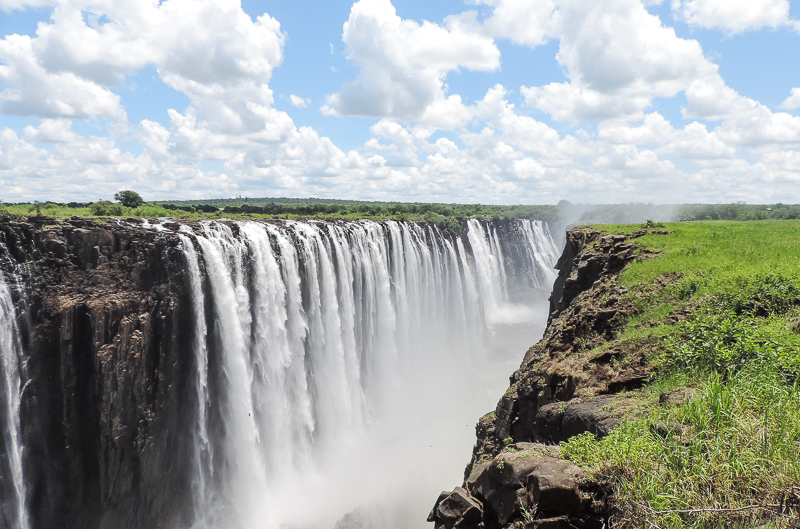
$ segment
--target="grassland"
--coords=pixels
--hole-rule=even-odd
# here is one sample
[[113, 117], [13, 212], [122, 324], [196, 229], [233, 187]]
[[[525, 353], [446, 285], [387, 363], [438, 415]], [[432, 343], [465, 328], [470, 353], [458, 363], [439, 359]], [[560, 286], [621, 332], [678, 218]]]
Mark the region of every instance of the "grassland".
[[[656, 370], [649, 386], [640, 395], [646, 411], [600, 440], [587, 433], [563, 443], [562, 452], [614, 487], [620, 527], [688, 527], [794, 527], [800, 508], [800, 294], [800, 221], [770, 221], [738, 222], [709, 221], [667, 224], [673, 234], [644, 236], [635, 242], [662, 252], [655, 258], [633, 263], [619, 278], [640, 313], [630, 318], [615, 340], [621, 342], [652, 336], [661, 342], [660, 352], [650, 359]], [[694, 397], [678, 406], [658, 406], [658, 393], [682, 387], [690, 388]], [[633, 225], [605, 225], [603, 231], [629, 233], [640, 227]]]

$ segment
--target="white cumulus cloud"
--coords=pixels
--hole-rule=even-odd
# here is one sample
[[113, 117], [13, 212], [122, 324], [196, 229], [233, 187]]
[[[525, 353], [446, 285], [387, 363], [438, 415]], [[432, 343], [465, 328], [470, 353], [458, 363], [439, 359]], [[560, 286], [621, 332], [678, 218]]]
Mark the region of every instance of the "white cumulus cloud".
[[692, 25], [707, 28], [717, 28], [733, 34], [769, 27], [774, 28], [784, 25], [797, 24], [790, 17], [790, 5], [789, 0], [672, 0], [671, 6], [672, 10], [676, 15]]
[[355, 115], [399, 118], [409, 120], [420, 119], [430, 106], [445, 101], [444, 82], [447, 73], [462, 68], [475, 71], [493, 71], [500, 67], [500, 53], [492, 38], [484, 35], [473, 11], [447, 17], [442, 25], [426, 21], [422, 23], [400, 18], [389, 0], [361, 0], [353, 5], [350, 16], [343, 29], [343, 40], [347, 47], [347, 57], [359, 65], [361, 71], [354, 81], [344, 83], [339, 92], [328, 96], [326, 105], [322, 109], [325, 114]]
[[305, 99], [294, 94], [290, 94], [289, 98], [292, 105], [298, 108], [306, 108], [310, 102], [310, 99]]
[[800, 108], [800, 87], [792, 88], [790, 96], [785, 100], [781, 103], [780, 108], [787, 110], [792, 110]]
[[68, 71], [52, 72], [45, 69], [34, 53], [32, 39], [26, 35], [11, 34], [0, 40], [0, 58], [5, 64], [0, 63], [0, 80], [5, 88], [0, 94], [0, 110], [7, 114], [28, 115], [45, 118], [67, 117], [76, 118], [84, 118], [93, 116], [112, 117], [123, 117], [125, 112], [121, 105], [119, 96], [97, 84]]
[[556, 58], [566, 69], [570, 81], [537, 87], [523, 87], [522, 91], [528, 105], [547, 112], [559, 121], [579, 121], [585, 119], [641, 119], [655, 97], [673, 97], [688, 86], [693, 80], [716, 72], [716, 66], [706, 59], [698, 42], [677, 37], [673, 28], [665, 26], [658, 17], [648, 12], [639, 0], [599, 0], [588, 5], [578, 0], [562, 0], [558, 6], [556, 34], [561, 43]]

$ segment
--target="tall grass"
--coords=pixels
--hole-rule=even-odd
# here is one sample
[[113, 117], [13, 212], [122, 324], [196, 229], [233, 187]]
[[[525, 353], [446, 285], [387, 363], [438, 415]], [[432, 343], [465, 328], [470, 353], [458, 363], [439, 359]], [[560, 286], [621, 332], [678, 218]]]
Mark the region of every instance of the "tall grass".
[[742, 370], [727, 381], [712, 373], [700, 385], [698, 397], [679, 407], [654, 409], [646, 419], [624, 423], [601, 441], [588, 433], [577, 436], [562, 444], [562, 454], [610, 481], [615, 490], [617, 521], [621, 526], [670, 528], [750, 526], [767, 520], [788, 521], [798, 515], [798, 505], [786, 504], [787, 493], [791, 496], [791, 487], [800, 484], [800, 385], [785, 385], [780, 374], [769, 370]]
[[[789, 527], [800, 515], [800, 307], [800, 221], [759, 221], [755, 222], [699, 222], [666, 225], [674, 234], [643, 236], [635, 242], [661, 252], [656, 257], [632, 264], [619, 279], [642, 312], [629, 320], [618, 339], [647, 334], [663, 339], [663, 354], [651, 360], [658, 369], [652, 385], [663, 390], [693, 381], [697, 397], [678, 407], [653, 407], [643, 419], [626, 422], [601, 441], [588, 434], [574, 437], [562, 445], [562, 453], [613, 485], [620, 527], [753, 527], [769, 521], [775, 527]], [[669, 321], [669, 311], [683, 306], [692, 312], [686, 322]], [[602, 226], [607, 232], [631, 232], [639, 226]]]

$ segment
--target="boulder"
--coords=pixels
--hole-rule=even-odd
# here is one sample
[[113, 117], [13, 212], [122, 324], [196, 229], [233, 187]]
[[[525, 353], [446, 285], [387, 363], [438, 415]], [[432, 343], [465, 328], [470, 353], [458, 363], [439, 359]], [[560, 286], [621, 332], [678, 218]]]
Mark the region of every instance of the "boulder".
[[614, 402], [614, 396], [610, 396], [584, 402], [554, 403], [540, 407], [536, 417], [536, 423], [537, 441], [556, 444], [587, 431], [592, 433], [599, 438], [605, 436], [620, 423], [620, 419], [605, 409]]
[[[503, 527], [520, 521], [527, 522], [537, 519], [564, 516], [587, 517], [587, 505], [591, 504], [590, 500], [585, 501], [580, 486], [588, 480], [588, 475], [575, 464], [558, 457], [556, 448], [534, 443], [517, 443], [508, 447], [494, 459], [479, 464], [467, 479], [466, 486], [469, 494], [483, 505], [483, 520], [486, 527]], [[432, 513], [437, 522], [444, 517], [437, 517]]]
[[452, 493], [443, 492], [437, 501], [428, 517], [428, 522], [435, 522], [435, 529], [483, 529], [483, 509], [481, 503], [471, 496], [468, 491], [460, 487], [456, 487]]

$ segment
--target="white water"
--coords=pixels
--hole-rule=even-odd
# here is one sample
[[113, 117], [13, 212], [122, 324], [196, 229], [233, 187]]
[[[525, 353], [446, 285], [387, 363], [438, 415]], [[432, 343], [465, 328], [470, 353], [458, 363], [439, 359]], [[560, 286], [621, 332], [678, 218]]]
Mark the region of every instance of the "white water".
[[[195, 316], [196, 396], [200, 408], [196, 422], [194, 495], [197, 529], [332, 528], [338, 517], [360, 508], [386, 529], [426, 527], [425, 515], [441, 489], [458, 483], [472, 444], [474, 419], [493, 407], [525, 348], [539, 338], [546, 312], [542, 306], [510, 299], [511, 278], [500, 238], [492, 225], [472, 220], [464, 240], [446, 238], [435, 228], [409, 223], [363, 221], [337, 224], [289, 222], [272, 224], [242, 221], [232, 227], [208, 221], [193, 238], [182, 235]], [[545, 226], [537, 222], [517, 221], [513, 244], [522, 245], [529, 262], [523, 271], [544, 294], [550, 289], [557, 250]], [[495, 330], [507, 324], [534, 324], [542, 325], [504, 356], [492, 356]]]
[[[20, 402], [20, 386], [19, 357], [21, 350], [16, 323], [15, 312], [10, 291], [2, 273], [0, 273], [0, 372], [5, 408], [0, 414], [4, 420], [1, 424], [5, 454], [0, 454], [5, 460], [0, 462], [0, 467], [5, 475], [0, 480], [5, 488], [12, 488], [11, 500], [0, 504], [0, 522], [8, 523], [13, 529], [27, 529], [28, 521], [25, 503], [25, 494], [22, 463], [22, 448], [20, 440], [20, 424], [19, 420]], [[5, 482], [10, 478], [10, 483]]]

